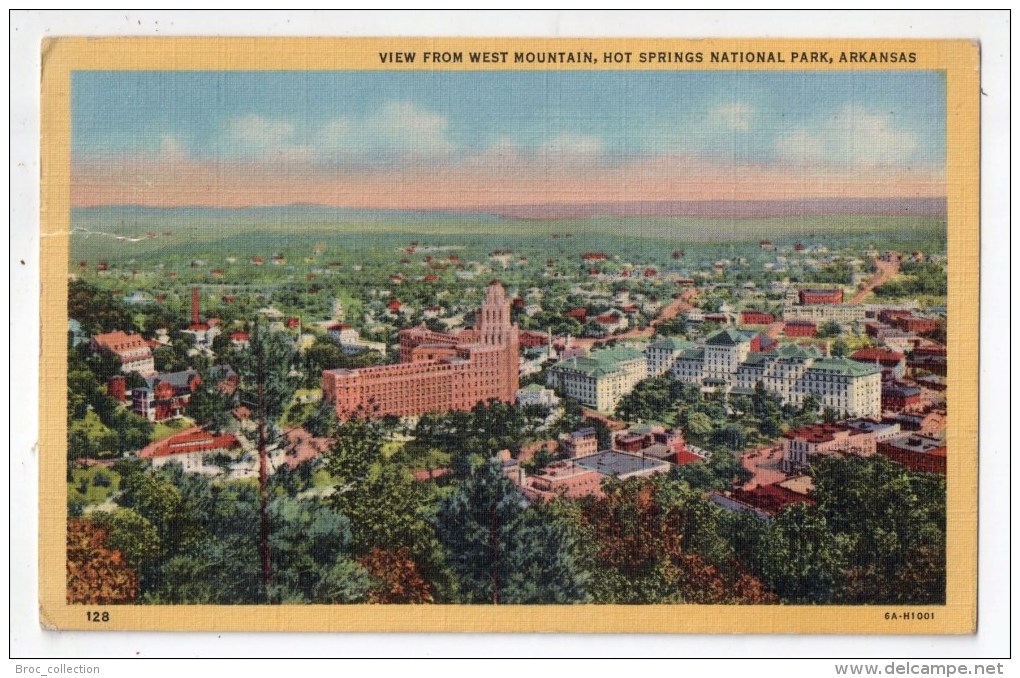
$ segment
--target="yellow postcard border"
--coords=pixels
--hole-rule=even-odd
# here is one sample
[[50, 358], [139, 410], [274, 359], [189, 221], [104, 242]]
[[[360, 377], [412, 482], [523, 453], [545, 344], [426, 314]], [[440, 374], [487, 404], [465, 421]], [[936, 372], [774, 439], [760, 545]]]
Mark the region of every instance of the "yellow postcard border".
[[[65, 603], [67, 283], [70, 227], [70, 78], [72, 70], [420, 70], [421, 64], [380, 64], [379, 50], [585, 50], [623, 52], [690, 50], [811, 52], [900, 51], [916, 53], [915, 63], [879, 64], [616, 64], [596, 67], [615, 70], [937, 70], [945, 72], [947, 88], [948, 317], [947, 518], [947, 593], [945, 606], [698, 606], [694, 605], [468, 606], [285, 605], [281, 606], [112, 606], [103, 630], [502, 632], [661, 633], [960, 634], [976, 632], [977, 616], [978, 346], [979, 332], [979, 45], [965, 40], [821, 39], [753, 40], [749, 39], [353, 38], [59, 38], [43, 41], [41, 121], [41, 292], [39, 558], [41, 624], [47, 629], [98, 629], [85, 619], [86, 606]], [[560, 65], [456, 64], [456, 70], [591, 70], [591, 64]], [[934, 613], [930, 621], [886, 621], [886, 611]]]

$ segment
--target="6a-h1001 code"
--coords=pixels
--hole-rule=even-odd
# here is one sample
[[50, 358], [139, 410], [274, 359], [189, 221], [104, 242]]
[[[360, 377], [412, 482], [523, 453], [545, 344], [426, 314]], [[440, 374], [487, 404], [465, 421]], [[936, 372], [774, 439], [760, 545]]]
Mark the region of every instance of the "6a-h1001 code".
[[906, 611], [904, 612], [886, 612], [884, 616], [884, 620], [922, 621], [935, 620], [935, 612], [916, 612]]

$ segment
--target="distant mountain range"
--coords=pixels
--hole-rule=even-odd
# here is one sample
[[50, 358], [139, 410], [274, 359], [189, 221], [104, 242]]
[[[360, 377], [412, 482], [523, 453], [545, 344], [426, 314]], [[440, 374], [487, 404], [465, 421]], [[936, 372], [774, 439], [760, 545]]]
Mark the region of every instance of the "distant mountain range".
[[852, 198], [792, 200], [652, 201], [606, 202], [482, 206], [459, 210], [419, 211], [351, 208], [299, 203], [291, 205], [230, 208], [189, 206], [162, 208], [135, 205], [77, 208], [73, 212], [79, 216], [104, 214], [107, 218], [115, 215], [138, 218], [171, 215], [181, 218], [253, 218], [286, 221], [292, 220], [298, 214], [319, 219], [385, 221], [395, 217], [430, 221], [438, 218], [451, 220], [472, 219], [494, 220], [505, 219], [549, 220], [583, 219], [597, 217], [635, 217], [658, 218], [682, 217], [719, 218], [749, 218], [824, 216], [944, 216], [946, 212], [946, 198]]
[[702, 201], [650, 201], [529, 205], [477, 208], [479, 212], [508, 217], [531, 219], [563, 219], [611, 216], [737, 218], [751, 218], [836, 215], [885, 215], [942, 216], [946, 214], [946, 199], [942, 197], [930, 198], [846, 198], [790, 200]]

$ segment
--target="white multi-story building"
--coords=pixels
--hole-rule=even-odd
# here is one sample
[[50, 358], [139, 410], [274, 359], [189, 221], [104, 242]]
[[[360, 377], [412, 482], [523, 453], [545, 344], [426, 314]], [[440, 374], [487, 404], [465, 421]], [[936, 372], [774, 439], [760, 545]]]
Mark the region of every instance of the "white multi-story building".
[[560, 390], [562, 394], [597, 410], [608, 412], [613, 410], [621, 398], [630, 393], [636, 384], [648, 376], [647, 360], [645, 354], [633, 348], [620, 347], [595, 351], [587, 356], [577, 356], [561, 361], [549, 369], [546, 385]]
[[686, 349], [673, 358], [671, 372], [675, 379], [687, 383], [693, 383], [702, 386], [727, 390], [736, 383], [736, 375], [740, 365], [746, 361], [751, 350], [752, 335], [732, 329], [725, 329], [714, 333], [706, 339], [703, 346]]
[[725, 329], [711, 335], [705, 341], [703, 361], [703, 381], [706, 386], [717, 386], [728, 387], [733, 384], [737, 371], [742, 363], [746, 360], [750, 352], [752, 336], [732, 329]]
[[694, 343], [679, 338], [662, 336], [654, 340], [646, 347], [645, 354], [647, 359], [649, 376], [659, 376], [670, 370], [678, 356], [686, 350], [694, 348]]
[[517, 403], [522, 406], [531, 405], [537, 405], [549, 407], [553, 407], [559, 403], [559, 399], [552, 389], [544, 388], [539, 384], [531, 384], [518, 390], [516, 394]]
[[698, 384], [701, 387], [704, 373], [704, 349], [695, 347], [684, 351], [674, 359], [670, 372], [674, 379], [686, 383]]
[[813, 362], [822, 357], [821, 352], [815, 346], [805, 347], [794, 345], [785, 345], [773, 351], [751, 354], [738, 370], [736, 386], [739, 391], [753, 392], [759, 382], [768, 391], [779, 394], [784, 401], [798, 405], [797, 385]]
[[821, 408], [830, 408], [841, 416], [856, 417], [877, 417], [881, 415], [881, 368], [874, 365], [862, 363], [844, 358], [822, 358], [816, 349], [793, 346], [786, 346], [775, 351], [752, 355], [747, 363], [741, 368], [734, 393], [751, 394], [759, 382], [767, 391], [777, 394], [784, 404], [802, 405], [808, 396], [813, 396]]
[[777, 394], [784, 404], [802, 405], [806, 397], [812, 395], [822, 408], [830, 408], [841, 415], [852, 417], [878, 417], [881, 413], [881, 367], [842, 358], [824, 358], [817, 348], [788, 345], [766, 352], [751, 353], [752, 339], [743, 333], [728, 329], [710, 335], [703, 348], [684, 349], [674, 360], [670, 372], [677, 381], [695, 384], [701, 388], [750, 395], [760, 383], [767, 391]]
[[881, 370], [878, 366], [860, 363], [846, 358], [831, 358], [814, 361], [794, 390], [794, 397], [799, 396], [801, 401], [809, 394], [814, 395], [823, 408], [830, 408], [836, 412], [851, 417], [881, 417]]
[[386, 346], [384, 343], [367, 341], [362, 339], [358, 330], [343, 323], [332, 323], [327, 328], [327, 334], [334, 342], [338, 344], [343, 352], [347, 355], [354, 355], [369, 350], [373, 350], [385, 354], [386, 352]]
[[844, 325], [850, 325], [864, 322], [866, 315], [865, 307], [858, 304], [834, 303], [830, 304], [821, 304], [787, 305], [783, 310], [783, 320], [806, 319], [825, 322], [831, 321]]

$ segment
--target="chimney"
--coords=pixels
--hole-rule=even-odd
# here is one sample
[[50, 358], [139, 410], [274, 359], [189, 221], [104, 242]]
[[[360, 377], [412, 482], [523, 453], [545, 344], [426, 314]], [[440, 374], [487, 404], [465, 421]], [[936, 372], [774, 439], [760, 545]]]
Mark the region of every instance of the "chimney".
[[192, 325], [197, 325], [200, 323], [199, 302], [200, 304], [198, 286], [192, 288]]

